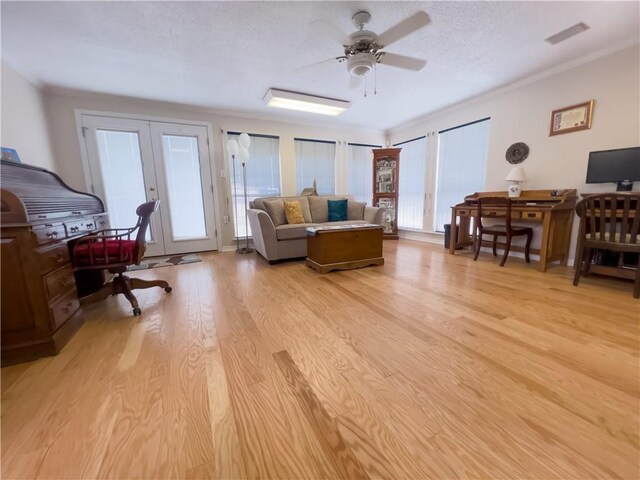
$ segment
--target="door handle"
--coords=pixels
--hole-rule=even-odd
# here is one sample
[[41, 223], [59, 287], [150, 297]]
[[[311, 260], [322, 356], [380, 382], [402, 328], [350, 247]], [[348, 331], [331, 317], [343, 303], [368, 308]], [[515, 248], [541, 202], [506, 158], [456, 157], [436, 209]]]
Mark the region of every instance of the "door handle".
[[153, 192], [154, 190], [155, 192], [155, 187], [150, 187], [149, 190]]

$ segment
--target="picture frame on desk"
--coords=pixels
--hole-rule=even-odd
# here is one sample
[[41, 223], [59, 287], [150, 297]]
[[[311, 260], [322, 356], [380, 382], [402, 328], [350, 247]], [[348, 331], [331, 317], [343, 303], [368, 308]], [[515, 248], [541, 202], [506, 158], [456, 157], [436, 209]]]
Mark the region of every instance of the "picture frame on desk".
[[587, 129], [591, 128], [594, 100], [591, 100], [586, 102], [552, 111], [551, 118], [550, 131], [549, 136], [553, 136]]

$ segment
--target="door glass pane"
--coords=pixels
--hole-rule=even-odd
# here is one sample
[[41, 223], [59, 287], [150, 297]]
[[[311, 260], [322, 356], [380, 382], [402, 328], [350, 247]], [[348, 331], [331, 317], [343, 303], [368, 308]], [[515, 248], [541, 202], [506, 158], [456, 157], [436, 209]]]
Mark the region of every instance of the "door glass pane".
[[168, 189], [170, 214], [173, 240], [196, 239], [206, 237], [206, 227], [198, 146], [196, 137], [169, 135], [163, 135], [162, 139], [163, 153], [163, 158]]
[[[143, 174], [138, 134], [134, 132], [102, 130], [96, 131], [101, 170], [105, 192], [105, 198], [112, 228], [129, 228], [136, 225], [138, 218], [136, 211], [137, 207], [146, 201], [146, 191]], [[147, 240], [150, 240], [150, 228], [147, 232]]]

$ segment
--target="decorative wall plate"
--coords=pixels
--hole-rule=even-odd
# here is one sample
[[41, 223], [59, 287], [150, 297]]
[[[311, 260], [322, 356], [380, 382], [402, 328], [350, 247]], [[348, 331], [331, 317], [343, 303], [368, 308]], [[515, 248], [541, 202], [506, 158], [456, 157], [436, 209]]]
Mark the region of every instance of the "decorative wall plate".
[[529, 152], [529, 148], [526, 144], [522, 142], [512, 144], [507, 150], [506, 153], [506, 160], [511, 164], [519, 164], [523, 162], [528, 156]]

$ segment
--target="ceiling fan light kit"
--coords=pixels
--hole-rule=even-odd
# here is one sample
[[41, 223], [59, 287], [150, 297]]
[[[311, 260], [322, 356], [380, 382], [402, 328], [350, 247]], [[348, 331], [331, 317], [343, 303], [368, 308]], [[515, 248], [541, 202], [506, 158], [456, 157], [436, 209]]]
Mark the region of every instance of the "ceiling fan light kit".
[[350, 74], [357, 77], [364, 77], [370, 74], [374, 69], [377, 62], [376, 56], [370, 53], [358, 53], [347, 58], [347, 67]]
[[269, 107], [281, 108], [306, 112], [320, 114], [336, 116], [341, 114], [350, 107], [350, 102], [341, 100], [322, 97], [271, 88], [267, 92], [262, 101]]

